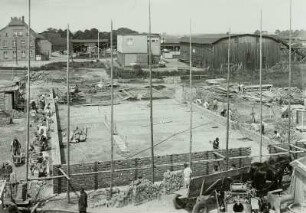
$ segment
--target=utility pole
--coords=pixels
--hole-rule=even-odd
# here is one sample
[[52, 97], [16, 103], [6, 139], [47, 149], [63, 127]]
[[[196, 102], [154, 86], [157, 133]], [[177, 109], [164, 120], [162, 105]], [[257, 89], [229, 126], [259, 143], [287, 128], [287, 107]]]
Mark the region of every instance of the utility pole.
[[190, 59], [189, 67], [190, 65], [190, 139], [189, 156], [189, 165], [191, 169], [192, 163], [192, 112], [193, 110], [192, 105], [193, 101], [192, 84], [192, 49], [191, 26], [191, 19], [190, 22], [190, 40], [189, 38], [190, 46], [190, 56], [189, 61]]
[[292, 0], [290, 0], [290, 21], [289, 38], [289, 72], [289, 89], [288, 94], [289, 92], [288, 103], [288, 110], [289, 114], [288, 119], [288, 142], [289, 146], [288, 147], [289, 155], [290, 157], [291, 149], [291, 145], [290, 147], [291, 139], [291, 115], [292, 117], [291, 110], [291, 81], [292, 76], [291, 69], [291, 48], [292, 43], [291, 39], [292, 21]]
[[[30, 14], [31, 10], [31, 0], [28, 0], [28, 63], [27, 82], [27, 86], [28, 84], [27, 91], [27, 107], [26, 105], [27, 113], [27, 126], [26, 145], [26, 183], [28, 188], [29, 172], [29, 143], [30, 145], [29, 139], [30, 121], [30, 81], [30, 65], [31, 67], [30, 60], [31, 55], [30, 44], [30, 39], [31, 41], [30, 34], [30, 27], [31, 21], [30, 23], [31, 18]], [[27, 198], [27, 195], [26, 196]]]
[[99, 35], [100, 33], [98, 29], [98, 61], [100, 58], [100, 40]]
[[230, 116], [230, 105], [229, 94], [229, 90], [230, 72], [230, 44], [231, 40], [230, 33], [231, 33], [229, 28], [228, 37], [228, 63], [227, 82], [227, 118], [226, 135], [226, 168], [228, 171], [229, 165], [228, 147], [229, 145], [229, 128], [230, 122], [229, 124]]
[[[67, 27], [67, 71], [66, 75], [67, 81], [67, 118], [68, 122], [67, 127], [67, 175], [70, 179], [70, 95], [69, 76], [69, 64], [70, 48], [69, 41], [70, 43], [69, 36], [69, 24]], [[67, 179], [67, 202], [70, 203], [70, 181], [71, 180]]]
[[261, 9], [260, 18], [260, 162], [262, 162], [262, 139], [263, 141], [262, 132], [263, 134], [262, 129], [263, 122], [262, 111], [262, 11]]
[[110, 182], [110, 196], [112, 197], [113, 178], [113, 174], [114, 170], [113, 165], [113, 150], [114, 142], [113, 144], [114, 138], [113, 139], [114, 131], [114, 105], [113, 107], [114, 102], [113, 81], [113, 23], [111, 19], [111, 39], [110, 43], [111, 49], [111, 165]]
[[150, 85], [150, 124], [151, 148], [151, 152], [152, 170], [152, 182], [153, 184], [155, 180], [154, 169], [155, 171], [154, 158], [154, 149], [153, 132], [153, 109], [152, 92], [152, 68], [151, 61], [152, 63], [151, 54], [151, 16], [151, 5], [150, 7], [151, 1], [149, 0], [149, 49], [149, 63], [150, 77], [149, 81]]

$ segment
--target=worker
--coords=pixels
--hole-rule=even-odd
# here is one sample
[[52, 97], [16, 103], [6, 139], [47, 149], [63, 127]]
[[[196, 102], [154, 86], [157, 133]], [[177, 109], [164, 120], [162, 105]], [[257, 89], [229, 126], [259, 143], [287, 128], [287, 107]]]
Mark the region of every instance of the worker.
[[20, 155], [21, 145], [18, 139], [16, 138], [18, 137], [14, 137], [14, 138], [11, 144], [11, 148], [10, 151], [13, 152], [13, 155]]
[[190, 184], [192, 171], [190, 167], [186, 162], [184, 165], [184, 172], [183, 170], [184, 178], [184, 186], [188, 189]]
[[213, 168], [213, 174], [221, 172], [219, 170], [219, 166], [217, 165], [216, 164]]
[[235, 170], [236, 169], [236, 165], [234, 164], [232, 164], [230, 169], [228, 170]]
[[213, 142], [213, 149], [219, 149], [219, 138], [217, 137]]
[[14, 172], [10, 173], [10, 182], [11, 192], [14, 194], [18, 193], [17, 192], [17, 182], [16, 173], [13, 171]]
[[239, 195], [236, 202], [235, 200], [235, 204], [233, 206], [233, 210], [235, 213], [238, 212], [243, 212], [244, 211], [244, 207], [242, 203], [240, 201]]
[[209, 104], [206, 100], [203, 105], [205, 109], [208, 109], [209, 108]]
[[218, 102], [215, 98], [213, 101], [213, 110], [216, 111], [218, 110]]
[[79, 213], [86, 213], [87, 205], [88, 207], [87, 202], [87, 194], [83, 188], [81, 188], [80, 192], [79, 203], [78, 201], [79, 209]]

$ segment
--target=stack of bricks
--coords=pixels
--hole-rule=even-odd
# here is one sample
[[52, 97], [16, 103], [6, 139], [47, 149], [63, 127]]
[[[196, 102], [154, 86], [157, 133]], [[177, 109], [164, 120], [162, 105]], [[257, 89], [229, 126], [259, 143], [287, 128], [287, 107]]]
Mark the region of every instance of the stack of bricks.
[[[70, 165], [71, 183], [73, 190], [80, 190], [80, 188], [84, 188], [85, 190], [89, 190], [109, 187], [110, 181], [110, 161], [103, 161], [105, 162], [100, 162], [81, 164], [76, 164]], [[151, 163], [151, 157], [145, 157], [143, 158], [137, 158], [125, 160], [115, 160], [114, 163], [113, 186], [120, 186], [127, 185], [131, 182], [139, 178], [151, 179], [152, 174]], [[225, 165], [224, 160], [214, 153], [216, 151], [207, 151], [203, 152], [197, 152], [192, 154], [193, 164], [192, 163], [193, 176], [197, 176], [209, 174], [212, 172], [214, 166], [217, 165], [222, 169]], [[184, 169], [184, 163], [189, 162], [189, 153], [182, 154], [177, 154], [161, 156], [155, 156], [155, 181], [162, 181], [164, 177], [164, 173], [167, 171], [176, 171]], [[238, 168], [250, 165], [251, 161], [251, 157], [244, 157], [246, 156], [250, 156], [251, 152], [251, 148], [238, 148], [234, 149], [229, 149], [229, 157], [239, 157], [236, 159], [229, 159], [229, 165], [235, 164], [236, 168]], [[65, 191], [67, 182], [65, 177], [54, 179], [53, 184], [53, 189], [54, 193], [61, 193]], [[67, 165], [53, 165], [53, 176], [62, 175], [58, 168], [59, 166], [65, 171], [67, 171]], [[226, 151], [224, 150], [218, 150], [219, 153], [224, 155]]]

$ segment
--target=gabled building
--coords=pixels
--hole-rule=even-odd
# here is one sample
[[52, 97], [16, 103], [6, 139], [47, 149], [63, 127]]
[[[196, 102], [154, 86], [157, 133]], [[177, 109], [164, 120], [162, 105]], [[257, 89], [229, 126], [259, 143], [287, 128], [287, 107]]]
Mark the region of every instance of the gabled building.
[[[23, 16], [22, 18], [12, 17], [8, 25], [0, 30], [0, 61], [23, 61], [28, 60], [28, 26], [25, 22]], [[31, 29], [30, 32], [30, 60], [48, 60], [51, 55], [52, 44], [42, 36], [38, 34]]]
[[[123, 66], [130, 66], [134, 64], [138, 64], [143, 66], [147, 66], [149, 61], [149, 54], [148, 56], [149, 48], [149, 34], [128, 34], [126, 35], [117, 35], [117, 50], [118, 62]], [[151, 34], [151, 44], [152, 64], [155, 64], [159, 62], [161, 53], [161, 40], [159, 34]]]

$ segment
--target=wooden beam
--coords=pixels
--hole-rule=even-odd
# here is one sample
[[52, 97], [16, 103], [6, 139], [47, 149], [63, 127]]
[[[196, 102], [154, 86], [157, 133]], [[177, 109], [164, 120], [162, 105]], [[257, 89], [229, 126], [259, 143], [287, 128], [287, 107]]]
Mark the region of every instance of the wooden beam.
[[66, 171], [64, 171], [60, 168], [57, 169], [65, 176], [67, 180], [70, 180], [70, 177], [64, 172]]
[[305, 149], [301, 147], [299, 147], [293, 144], [291, 144], [289, 145], [304, 152], [306, 152], [306, 149]]
[[287, 149], [280, 147], [276, 145], [270, 145], [273, 147], [282, 151], [289, 151]]
[[[35, 178], [30, 178], [27, 180], [31, 181], [36, 180], [40, 181], [45, 180], [50, 180], [59, 178], [66, 177], [64, 175], [60, 175], [58, 176], [45, 177]], [[25, 179], [21, 179], [20, 181], [25, 181]]]
[[214, 152], [212, 153], [222, 158], [225, 158], [225, 156], [217, 152]]

